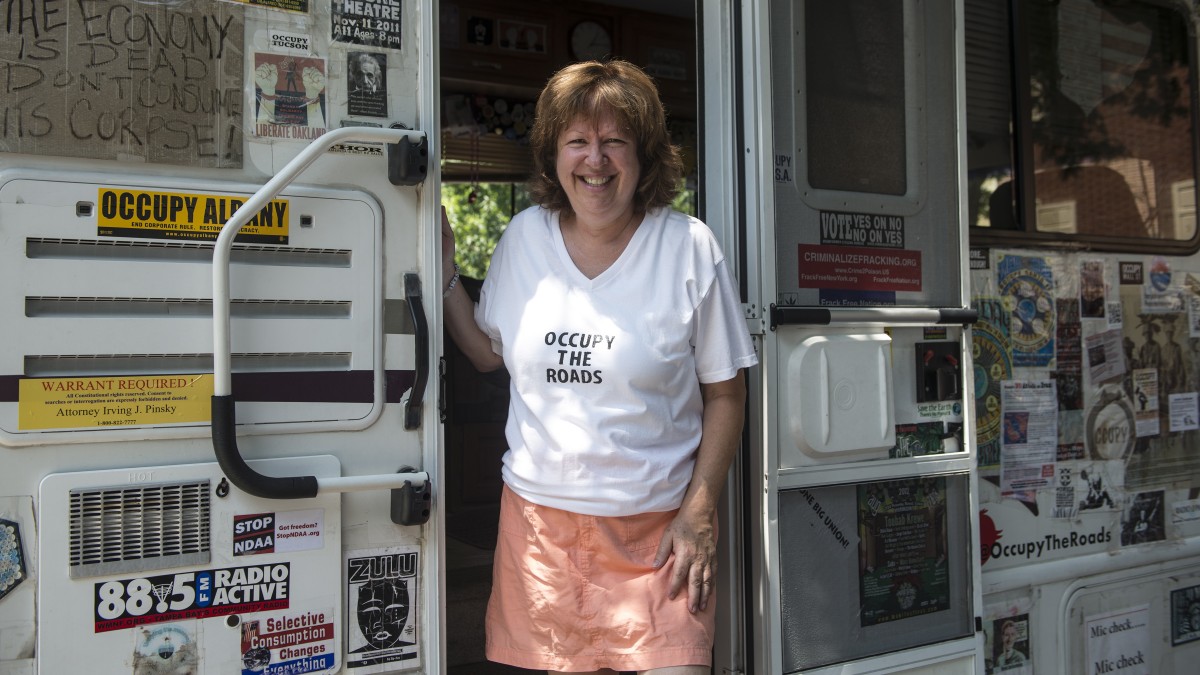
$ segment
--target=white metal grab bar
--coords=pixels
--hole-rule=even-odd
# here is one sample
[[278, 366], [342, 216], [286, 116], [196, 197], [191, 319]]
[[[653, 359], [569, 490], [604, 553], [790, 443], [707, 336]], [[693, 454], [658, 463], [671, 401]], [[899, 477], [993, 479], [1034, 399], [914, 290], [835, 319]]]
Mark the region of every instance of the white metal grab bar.
[[411, 491], [416, 483], [418, 496], [428, 499], [428, 474], [405, 467], [400, 473], [362, 476], [319, 478], [313, 476], [273, 477], [260, 475], [247, 465], [237, 449], [232, 388], [232, 355], [230, 321], [230, 298], [229, 269], [232, 244], [239, 230], [256, 214], [297, 178], [299, 174], [332, 146], [346, 141], [396, 143], [407, 140], [424, 141], [425, 132], [379, 127], [344, 127], [327, 132], [306, 147], [270, 180], [255, 192], [223, 225], [214, 244], [213, 261], [213, 339], [214, 383], [212, 427], [214, 447], [218, 460], [231, 482], [248, 493], [270, 498], [302, 498], [324, 493], [384, 489], [393, 490], [394, 513], [396, 509], [396, 491]]
[[396, 143], [406, 138], [417, 140], [425, 138], [424, 132], [401, 129], [370, 127], [343, 127], [328, 132], [316, 139], [294, 158], [269, 181], [256, 191], [224, 224], [214, 245], [213, 262], [213, 310], [214, 372], [214, 395], [228, 395], [232, 393], [231, 375], [230, 304], [229, 269], [232, 244], [237, 234], [246, 223], [298, 177], [300, 173], [332, 146], [349, 141]]

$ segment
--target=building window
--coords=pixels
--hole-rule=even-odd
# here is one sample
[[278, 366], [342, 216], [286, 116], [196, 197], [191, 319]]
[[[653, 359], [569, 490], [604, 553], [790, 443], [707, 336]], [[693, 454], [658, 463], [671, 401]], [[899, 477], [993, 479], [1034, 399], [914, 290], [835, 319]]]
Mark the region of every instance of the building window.
[[1141, 247], [1184, 253], [1197, 249], [1194, 197], [1196, 150], [1192, 46], [1183, 5], [1136, 1], [1086, 0], [1016, 0], [1008, 5], [982, 0], [966, 0], [968, 204], [973, 243], [1011, 245], [1020, 242], [1114, 250], [1135, 250]]

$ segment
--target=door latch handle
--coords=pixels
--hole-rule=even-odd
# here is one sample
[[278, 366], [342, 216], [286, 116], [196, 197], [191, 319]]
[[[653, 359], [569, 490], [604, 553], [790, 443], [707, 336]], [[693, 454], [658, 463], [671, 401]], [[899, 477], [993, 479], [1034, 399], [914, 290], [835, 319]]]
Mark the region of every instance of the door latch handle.
[[429, 346], [428, 325], [423, 307], [419, 274], [407, 272], [404, 277], [406, 300], [415, 329], [415, 376], [405, 407], [404, 426], [408, 431], [420, 428], [423, 408], [423, 399], [429, 375]]

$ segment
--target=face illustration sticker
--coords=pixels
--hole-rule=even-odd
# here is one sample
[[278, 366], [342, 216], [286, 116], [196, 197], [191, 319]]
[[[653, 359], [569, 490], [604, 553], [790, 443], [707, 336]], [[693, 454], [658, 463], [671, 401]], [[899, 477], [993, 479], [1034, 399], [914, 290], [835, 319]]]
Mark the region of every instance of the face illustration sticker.
[[360, 550], [347, 552], [345, 572], [346, 576], [347, 668], [360, 675], [390, 672], [401, 662], [406, 670], [419, 667], [421, 661], [418, 619], [420, 548], [416, 544], [407, 546]]
[[357, 612], [359, 628], [367, 642], [375, 649], [384, 649], [392, 647], [400, 640], [409, 615], [409, 604], [407, 583], [403, 578], [374, 580], [362, 586], [359, 590]]

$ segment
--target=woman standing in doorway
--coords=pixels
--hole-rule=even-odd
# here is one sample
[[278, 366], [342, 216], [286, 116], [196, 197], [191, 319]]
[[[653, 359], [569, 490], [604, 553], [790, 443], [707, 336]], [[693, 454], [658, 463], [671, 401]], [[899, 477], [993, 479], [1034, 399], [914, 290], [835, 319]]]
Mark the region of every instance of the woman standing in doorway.
[[[742, 432], [746, 394], [743, 370], [757, 363], [734, 283], [717, 242], [705, 224], [668, 208], [682, 174], [678, 149], [670, 144], [663, 108], [652, 80], [632, 64], [616, 61], [575, 63], [554, 74], [539, 97], [531, 140], [537, 171], [531, 191], [538, 205], [515, 216], [497, 246], [476, 307], [454, 278], [445, 279], [445, 319], [448, 334], [481, 372], [506, 367], [512, 379], [499, 533], [487, 619], [487, 658], [520, 667], [565, 672], [636, 671], [658, 675], [708, 674], [714, 635], [717, 503]], [[443, 268], [453, 270], [454, 237], [443, 217]]]

